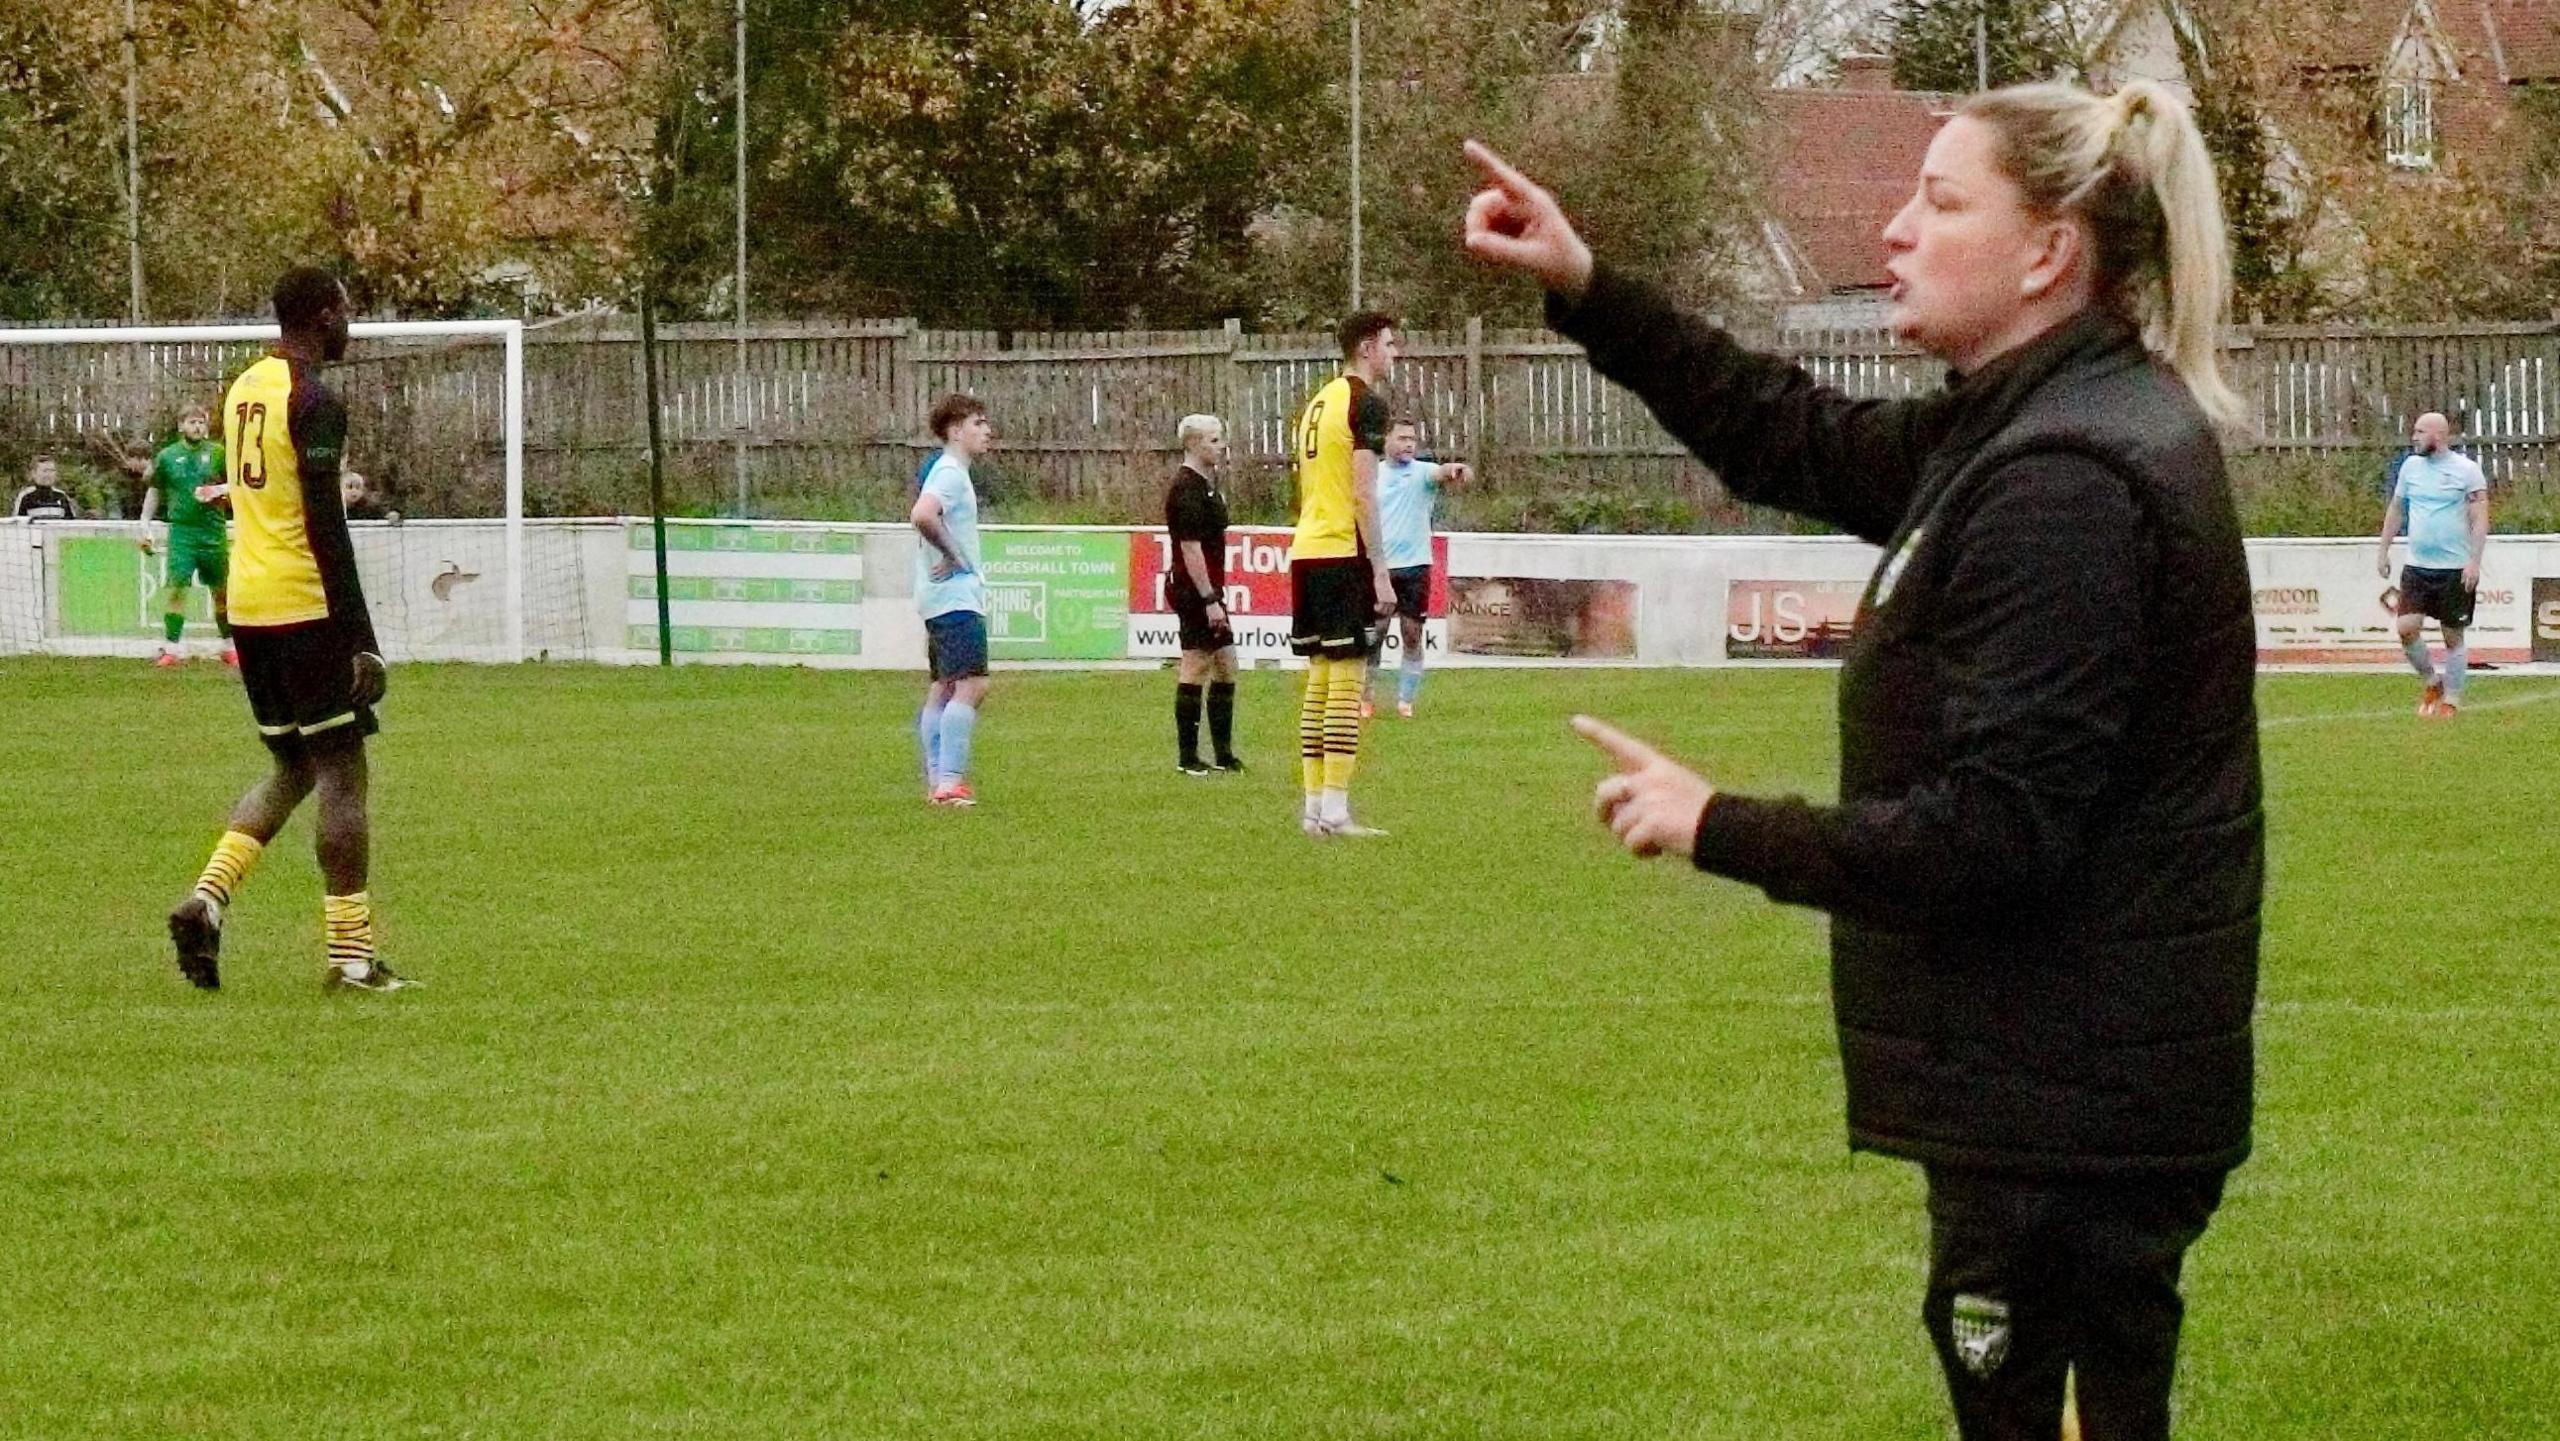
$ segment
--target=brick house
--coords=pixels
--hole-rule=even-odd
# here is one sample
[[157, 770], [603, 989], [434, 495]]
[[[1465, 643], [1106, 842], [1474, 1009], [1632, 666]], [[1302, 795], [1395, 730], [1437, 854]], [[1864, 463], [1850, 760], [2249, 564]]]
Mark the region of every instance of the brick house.
[[1878, 303], [1887, 282], [1881, 231], [1911, 195], [1926, 149], [1951, 112], [1951, 96], [1893, 89], [1890, 60], [1862, 54], [1843, 59], [1834, 85], [1775, 88], [1763, 93], [1762, 143], [1766, 151], [1764, 235], [1771, 292], [1787, 303], [1857, 300]]

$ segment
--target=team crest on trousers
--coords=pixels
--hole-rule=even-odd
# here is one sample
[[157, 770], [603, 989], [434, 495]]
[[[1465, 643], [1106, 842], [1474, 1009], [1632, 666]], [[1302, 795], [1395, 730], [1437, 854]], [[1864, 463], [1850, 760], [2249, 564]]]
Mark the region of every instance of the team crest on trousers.
[[2012, 1333], [2010, 1306], [2006, 1302], [1982, 1296], [1958, 1295], [1952, 1305], [1951, 1336], [1956, 1356], [1973, 1376], [1986, 1379], [1999, 1368], [2009, 1351]]

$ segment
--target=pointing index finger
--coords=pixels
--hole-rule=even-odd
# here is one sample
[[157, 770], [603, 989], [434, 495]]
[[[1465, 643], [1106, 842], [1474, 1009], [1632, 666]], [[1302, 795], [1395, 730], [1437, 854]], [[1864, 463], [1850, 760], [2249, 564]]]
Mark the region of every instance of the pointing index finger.
[[1517, 196], [1525, 198], [1539, 193], [1539, 187], [1482, 142], [1470, 139], [1463, 144], [1464, 152], [1495, 184]]
[[1585, 739], [1609, 756], [1623, 773], [1638, 770], [1661, 758], [1658, 752], [1643, 742], [1592, 716], [1576, 715], [1571, 718], [1572, 728]]

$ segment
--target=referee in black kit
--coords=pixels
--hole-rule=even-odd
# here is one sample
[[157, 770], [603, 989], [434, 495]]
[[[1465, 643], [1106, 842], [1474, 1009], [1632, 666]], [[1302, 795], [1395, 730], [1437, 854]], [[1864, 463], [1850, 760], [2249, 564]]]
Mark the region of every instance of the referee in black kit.
[[2058, 1437], [2070, 1378], [2089, 1441], [2165, 1437], [2180, 1318], [2179, 1269], [2251, 1144], [2252, 1036], [2263, 862], [2251, 603], [2243, 546], [2212, 421], [2238, 409], [2215, 366], [2229, 267], [2211, 163], [2182, 103], [2139, 82], [2106, 99], [2056, 84], [1975, 96], [1936, 136], [1912, 198], [1885, 231], [1894, 329], [1956, 372], [1943, 392], [1909, 401], [1855, 401], [1675, 310], [1658, 291], [1594, 262], [1552, 197], [1476, 146], [1488, 182], [1467, 214], [1468, 248], [1544, 283], [1550, 319], [1745, 499], [1821, 519], [1883, 548], [1839, 680], [1840, 804], [1739, 797], [1594, 719], [1574, 723], [1616, 763], [1594, 796], [1599, 814], [1634, 854], [1688, 854], [1700, 868], [1832, 914], [1832, 983], [1852, 1147], [1916, 1160], [1925, 1170], [1933, 1249], [1923, 1314], [1966, 1439]]
[[[1196, 413], [1182, 418], [1177, 435], [1185, 457], [1166, 493], [1166, 509], [1170, 571], [1165, 580], [1168, 601], [1180, 627], [1176, 706], [1178, 769], [1193, 777], [1244, 770], [1244, 764], [1234, 753], [1232, 736], [1236, 669], [1232, 623], [1224, 605], [1225, 559], [1230, 510], [1216, 482], [1229, 452], [1219, 417]], [[1209, 724], [1215, 763], [1203, 760], [1197, 747], [1204, 710]]]

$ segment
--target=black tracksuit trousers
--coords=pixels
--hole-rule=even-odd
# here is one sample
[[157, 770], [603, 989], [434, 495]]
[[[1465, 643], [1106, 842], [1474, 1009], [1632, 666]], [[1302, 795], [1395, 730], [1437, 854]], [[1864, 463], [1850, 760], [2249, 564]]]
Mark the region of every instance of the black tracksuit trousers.
[[2052, 1441], [2059, 1435], [2066, 1373], [2072, 1373], [2084, 1441], [2156, 1441], [2169, 1435], [2169, 1400], [2183, 1306], [2178, 1287], [2183, 1258], [2219, 1204], [2225, 1179], [2219, 1174], [2064, 1180], [1991, 1174], [1933, 1165], [1927, 1169], [1932, 1256], [1923, 1317], [1947, 1378], [1964, 1441]]

